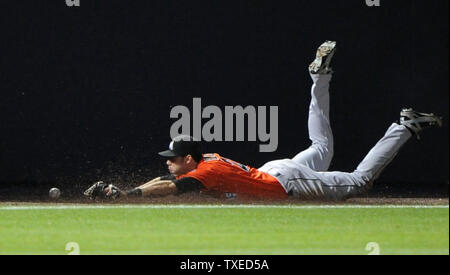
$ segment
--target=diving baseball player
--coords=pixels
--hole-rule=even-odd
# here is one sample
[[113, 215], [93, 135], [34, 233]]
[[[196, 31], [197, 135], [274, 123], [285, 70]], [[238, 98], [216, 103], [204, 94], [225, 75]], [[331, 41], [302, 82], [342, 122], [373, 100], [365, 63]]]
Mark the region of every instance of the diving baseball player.
[[158, 153], [168, 161], [166, 161], [170, 175], [157, 178], [143, 185], [128, 191], [122, 191], [113, 185], [98, 182], [85, 191], [85, 195], [93, 199], [97, 197], [112, 198], [140, 196], [149, 197], [200, 191], [213, 194], [221, 194], [225, 197], [231, 194], [240, 198], [257, 198], [282, 199], [292, 196], [305, 199], [318, 199], [341, 200], [366, 192], [384, 169], [394, 158], [405, 143], [413, 136], [419, 136], [423, 129], [442, 125], [441, 118], [432, 114], [419, 113], [411, 109], [402, 109], [400, 116], [400, 123], [393, 123], [384, 135], [353, 172], [327, 172], [333, 156], [333, 136], [329, 116], [329, 108], [330, 104], [329, 89], [332, 73], [330, 63], [336, 50], [336, 42], [327, 41], [317, 49], [316, 60], [308, 67], [313, 81], [308, 123], [309, 135], [312, 145], [292, 158], [272, 161], [257, 169], [239, 163], [216, 154], [203, 154], [198, 142], [187, 136], [176, 137], [170, 144], [169, 150]]

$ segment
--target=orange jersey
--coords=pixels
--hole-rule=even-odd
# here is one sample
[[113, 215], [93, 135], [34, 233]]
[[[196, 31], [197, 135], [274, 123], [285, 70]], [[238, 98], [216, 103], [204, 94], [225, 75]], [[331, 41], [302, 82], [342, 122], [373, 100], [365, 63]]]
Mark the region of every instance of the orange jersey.
[[178, 177], [178, 179], [186, 177], [194, 178], [202, 183], [207, 191], [226, 193], [236, 193], [238, 196], [268, 198], [279, 199], [286, 198], [287, 194], [285, 190], [276, 178], [266, 173], [223, 157], [218, 154], [204, 154], [196, 169], [184, 175]]

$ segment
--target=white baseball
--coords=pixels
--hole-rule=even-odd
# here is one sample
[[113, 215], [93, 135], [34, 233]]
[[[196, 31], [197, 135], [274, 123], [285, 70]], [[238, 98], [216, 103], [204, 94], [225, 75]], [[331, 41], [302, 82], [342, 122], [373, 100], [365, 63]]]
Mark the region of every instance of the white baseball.
[[49, 192], [50, 199], [51, 198], [55, 200], [59, 198], [61, 194], [61, 191], [57, 188], [51, 188]]

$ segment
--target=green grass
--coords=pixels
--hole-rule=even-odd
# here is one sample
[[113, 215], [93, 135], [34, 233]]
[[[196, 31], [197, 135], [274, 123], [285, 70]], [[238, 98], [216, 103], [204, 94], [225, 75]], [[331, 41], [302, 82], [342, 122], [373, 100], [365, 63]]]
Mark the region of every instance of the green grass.
[[379, 244], [381, 254], [449, 254], [449, 208], [443, 208], [304, 208], [132, 208], [78, 209], [5, 209], [0, 206], [0, 254], [67, 254], [66, 243], [75, 241], [79, 244], [81, 254], [253, 254], [261, 255], [274, 254], [369, 254], [365, 249], [368, 242], [375, 242]]

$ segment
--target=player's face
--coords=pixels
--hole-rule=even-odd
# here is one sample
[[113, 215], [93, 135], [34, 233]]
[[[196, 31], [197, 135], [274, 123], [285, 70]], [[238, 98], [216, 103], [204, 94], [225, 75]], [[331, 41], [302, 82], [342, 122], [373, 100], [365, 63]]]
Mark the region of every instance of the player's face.
[[168, 159], [166, 163], [171, 174], [177, 177], [187, 173], [191, 171], [191, 166], [189, 161], [189, 157], [176, 157]]

